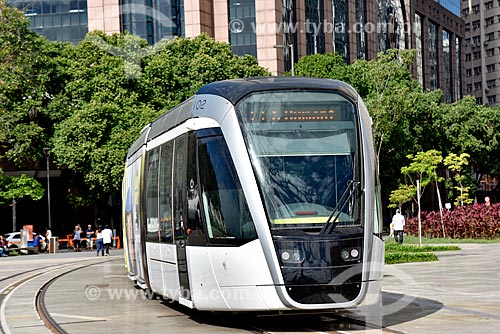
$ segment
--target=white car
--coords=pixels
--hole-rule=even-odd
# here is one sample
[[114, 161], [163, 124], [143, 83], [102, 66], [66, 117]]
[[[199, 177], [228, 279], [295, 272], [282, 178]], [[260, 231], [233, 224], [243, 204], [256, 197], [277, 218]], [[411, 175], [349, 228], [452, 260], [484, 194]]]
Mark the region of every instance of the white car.
[[[6, 234], [6, 243], [8, 248], [18, 248], [21, 241], [20, 236], [20, 232], [12, 232]], [[33, 239], [36, 237], [37, 233], [34, 233], [33, 231]]]

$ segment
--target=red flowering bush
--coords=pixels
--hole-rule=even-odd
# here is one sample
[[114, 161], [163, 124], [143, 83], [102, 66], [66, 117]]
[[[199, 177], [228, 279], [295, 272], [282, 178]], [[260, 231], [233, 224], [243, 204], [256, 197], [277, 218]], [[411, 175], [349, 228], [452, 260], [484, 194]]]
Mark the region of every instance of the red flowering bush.
[[[500, 238], [500, 203], [489, 206], [479, 204], [457, 207], [453, 210], [443, 212], [443, 220], [446, 236], [450, 238], [459, 239], [463, 238], [486, 239]], [[422, 212], [422, 237], [434, 238], [443, 237], [443, 230], [440, 215], [438, 211]], [[407, 234], [418, 236], [418, 217], [414, 217], [407, 220], [405, 228]]]

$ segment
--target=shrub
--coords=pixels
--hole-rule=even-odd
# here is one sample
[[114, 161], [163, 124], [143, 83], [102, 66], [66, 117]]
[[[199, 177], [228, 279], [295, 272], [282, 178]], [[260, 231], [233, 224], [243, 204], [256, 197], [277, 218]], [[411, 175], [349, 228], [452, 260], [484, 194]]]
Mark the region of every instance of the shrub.
[[[443, 221], [447, 237], [457, 239], [467, 238], [478, 239], [487, 239], [500, 238], [500, 203], [489, 206], [479, 204], [456, 207], [454, 210], [443, 212]], [[441, 219], [438, 211], [424, 212], [422, 214], [422, 237], [435, 238], [443, 237], [442, 230]], [[414, 217], [407, 220], [405, 228], [407, 234], [418, 236], [418, 217]]]

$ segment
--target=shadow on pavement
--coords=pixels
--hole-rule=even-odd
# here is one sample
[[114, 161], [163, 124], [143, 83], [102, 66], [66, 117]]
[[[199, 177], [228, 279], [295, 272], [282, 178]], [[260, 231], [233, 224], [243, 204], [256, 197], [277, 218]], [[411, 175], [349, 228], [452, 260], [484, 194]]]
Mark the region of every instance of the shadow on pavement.
[[302, 311], [277, 313], [249, 312], [234, 313], [230, 312], [212, 312], [192, 310], [176, 303], [168, 302], [162, 302], [168, 307], [187, 316], [192, 320], [202, 324], [235, 329], [250, 330], [263, 330], [269, 332], [275, 331], [302, 332], [306, 329], [313, 329], [317, 331], [375, 328], [388, 327], [422, 318], [434, 313], [443, 308], [442, 304], [433, 300], [414, 297], [395, 293], [383, 292], [382, 297], [383, 307], [372, 307], [363, 309], [315, 312], [306, 312]]

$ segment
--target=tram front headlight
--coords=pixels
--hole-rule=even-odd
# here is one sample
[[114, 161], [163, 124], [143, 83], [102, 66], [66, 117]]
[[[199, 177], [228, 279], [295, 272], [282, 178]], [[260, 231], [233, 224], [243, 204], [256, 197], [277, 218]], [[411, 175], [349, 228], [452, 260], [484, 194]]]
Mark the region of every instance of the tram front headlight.
[[304, 261], [305, 257], [304, 253], [302, 251], [298, 250], [283, 250], [281, 253], [281, 258], [284, 264], [296, 264], [301, 263]]
[[356, 261], [360, 259], [360, 252], [358, 248], [354, 247], [350, 248], [346, 248], [341, 250], [340, 255], [342, 260], [345, 261]]

